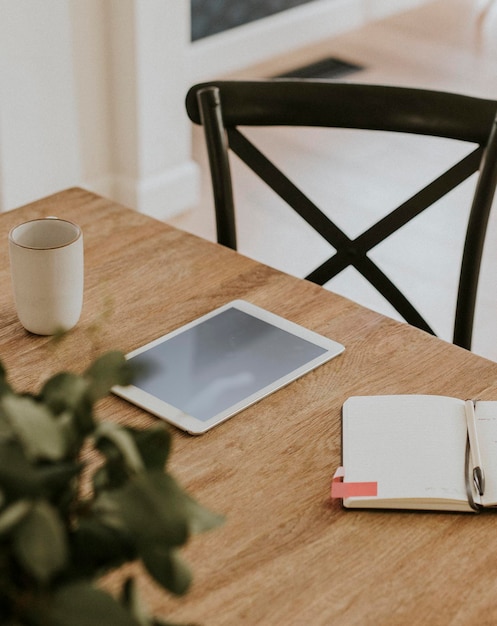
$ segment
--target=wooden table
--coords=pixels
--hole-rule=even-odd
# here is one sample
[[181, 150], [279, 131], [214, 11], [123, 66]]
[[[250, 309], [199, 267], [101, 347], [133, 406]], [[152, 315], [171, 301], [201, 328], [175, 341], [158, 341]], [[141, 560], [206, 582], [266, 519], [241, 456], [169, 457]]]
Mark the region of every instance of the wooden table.
[[[199, 438], [175, 431], [172, 471], [204, 505], [227, 516], [224, 527], [194, 538], [183, 554], [195, 572], [192, 591], [181, 600], [165, 595], [143, 576], [142, 588], [151, 609], [170, 620], [194, 621], [208, 625], [311, 625], [497, 624], [497, 518], [493, 513], [463, 514], [345, 511], [328, 497], [331, 477], [340, 460], [340, 407], [351, 394], [400, 393], [431, 393], [497, 399], [497, 365], [348, 301], [315, 285], [275, 271], [227, 249], [192, 236], [79, 189], [72, 189], [0, 216], [0, 233], [5, 245], [0, 247], [0, 354], [15, 387], [34, 390], [52, 373], [67, 368], [80, 372], [98, 353], [115, 348], [129, 351], [233, 299], [243, 298], [345, 344], [345, 353]], [[86, 262], [85, 304], [80, 324], [56, 347], [50, 339], [28, 335], [17, 321], [11, 293], [7, 247], [7, 231], [21, 220], [54, 214], [78, 222], [84, 230]], [[149, 425], [155, 418], [115, 397], [102, 401], [100, 416], [135, 425]]]

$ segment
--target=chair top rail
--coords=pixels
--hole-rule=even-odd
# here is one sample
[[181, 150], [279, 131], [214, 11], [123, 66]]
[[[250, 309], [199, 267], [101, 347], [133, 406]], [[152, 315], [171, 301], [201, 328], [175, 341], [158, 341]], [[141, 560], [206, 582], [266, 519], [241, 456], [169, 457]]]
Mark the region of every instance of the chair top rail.
[[[225, 127], [240, 126], [292, 125], [297, 126], [318, 126], [393, 131], [437, 136], [485, 145], [497, 113], [497, 101], [459, 94], [406, 87], [384, 86], [350, 83], [339, 83], [322, 80], [294, 79], [266, 79], [246, 81], [214, 81], [197, 85], [191, 88], [187, 95], [186, 106], [191, 120], [199, 125], [200, 115], [196, 94], [202, 89], [219, 88], [222, 100], [223, 120]], [[306, 90], [301, 89], [301, 83], [306, 83]]]

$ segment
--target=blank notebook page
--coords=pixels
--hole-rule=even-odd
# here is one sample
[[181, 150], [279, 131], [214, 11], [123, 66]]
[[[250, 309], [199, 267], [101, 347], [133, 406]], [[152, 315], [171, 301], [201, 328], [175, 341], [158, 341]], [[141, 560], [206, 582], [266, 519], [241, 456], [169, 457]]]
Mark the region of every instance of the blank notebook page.
[[[460, 500], [467, 504], [465, 480], [465, 456], [467, 433], [464, 404], [461, 400], [437, 396], [401, 396], [353, 397], [347, 400], [343, 409], [343, 463], [346, 482], [374, 481], [379, 485], [377, 498], [363, 497], [361, 501], [371, 500], [366, 506], [372, 506], [374, 500], [412, 500], [439, 499]], [[353, 505], [354, 498], [348, 498], [344, 505]]]

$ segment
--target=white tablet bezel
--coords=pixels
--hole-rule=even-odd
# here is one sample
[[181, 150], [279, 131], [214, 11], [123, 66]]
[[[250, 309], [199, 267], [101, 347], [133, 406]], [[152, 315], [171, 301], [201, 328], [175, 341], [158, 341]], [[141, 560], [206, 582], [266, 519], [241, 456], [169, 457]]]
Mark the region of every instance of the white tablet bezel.
[[332, 340], [244, 300], [235, 300], [224, 305], [133, 351], [125, 356], [129, 359], [143, 353], [161, 343], [209, 319], [230, 308], [235, 308], [323, 348], [325, 352], [270, 384], [266, 386], [211, 418], [204, 421], [196, 418], [134, 385], [123, 387], [115, 386], [112, 391], [117, 395], [129, 401], [185, 431], [194, 435], [202, 434], [251, 405], [343, 352], [344, 346]]

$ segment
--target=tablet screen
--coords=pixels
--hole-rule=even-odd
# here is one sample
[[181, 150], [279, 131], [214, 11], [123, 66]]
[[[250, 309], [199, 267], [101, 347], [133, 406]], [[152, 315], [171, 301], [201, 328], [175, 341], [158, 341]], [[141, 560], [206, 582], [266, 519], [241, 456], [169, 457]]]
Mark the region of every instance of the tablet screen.
[[142, 374], [138, 374], [131, 387], [117, 390], [119, 394], [190, 432], [203, 432], [217, 423], [342, 351], [343, 346], [243, 301], [235, 301], [132, 353], [128, 357]]
[[150, 372], [134, 382], [137, 386], [202, 421], [206, 421], [311, 360], [325, 353], [325, 349], [235, 308], [231, 308], [133, 358], [138, 365], [143, 364]]

